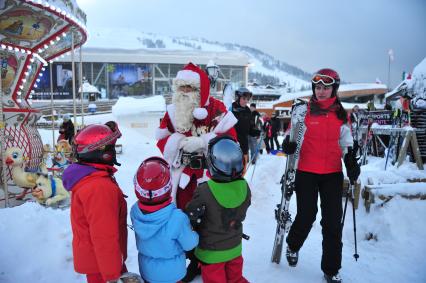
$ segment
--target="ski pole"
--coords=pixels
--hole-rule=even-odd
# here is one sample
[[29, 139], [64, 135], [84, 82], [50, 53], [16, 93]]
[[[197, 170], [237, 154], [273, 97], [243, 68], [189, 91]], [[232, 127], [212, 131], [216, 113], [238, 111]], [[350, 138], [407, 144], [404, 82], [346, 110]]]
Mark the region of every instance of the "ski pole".
[[345, 218], [346, 213], [347, 209], [347, 206], [349, 197], [349, 193], [347, 189], [346, 192], [346, 197], [344, 209], [343, 216], [341, 222], [341, 228], [343, 233], [343, 229]]
[[352, 192], [351, 196], [352, 200], [353, 219], [354, 232], [355, 250], [354, 257], [356, 261], [359, 257], [359, 254], [357, 252], [357, 245], [356, 228], [356, 222], [355, 207], [354, 190], [354, 183], [351, 182], [351, 186]]

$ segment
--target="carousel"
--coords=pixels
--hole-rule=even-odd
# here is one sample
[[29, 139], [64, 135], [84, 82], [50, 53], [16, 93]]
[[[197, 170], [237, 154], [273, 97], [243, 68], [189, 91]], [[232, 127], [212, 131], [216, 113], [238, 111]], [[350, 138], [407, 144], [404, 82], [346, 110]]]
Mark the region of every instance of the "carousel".
[[[29, 190], [35, 188], [35, 182], [41, 175], [33, 172], [40, 172], [40, 168], [43, 163], [43, 146], [41, 138], [36, 128], [36, 122], [40, 116], [40, 112], [31, 107], [32, 89], [36, 87], [45, 69], [58, 57], [69, 52], [74, 58], [74, 49], [83, 45], [87, 39], [86, 20], [86, 15], [77, 5], [75, 0], [0, 0], [0, 68], [1, 72], [0, 89], [0, 101], [2, 105], [0, 109], [0, 139], [2, 161], [1, 168], [2, 190], [0, 190], [0, 206], [10, 207], [10, 202], [15, 196], [10, 188], [16, 187], [24, 188], [24, 195]], [[60, 195], [61, 187], [55, 185], [52, 194]], [[73, 83], [73, 95], [75, 99], [75, 83]], [[52, 81], [52, 72], [50, 67], [50, 81]], [[72, 65], [74, 73], [74, 61]], [[49, 184], [53, 184], [51, 179]]]

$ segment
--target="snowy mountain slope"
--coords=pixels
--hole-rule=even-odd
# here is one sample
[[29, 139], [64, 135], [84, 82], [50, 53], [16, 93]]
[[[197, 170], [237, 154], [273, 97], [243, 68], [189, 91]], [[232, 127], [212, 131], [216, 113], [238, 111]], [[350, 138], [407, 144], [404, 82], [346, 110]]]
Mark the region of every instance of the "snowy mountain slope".
[[148, 48], [154, 48], [174, 50], [192, 50], [215, 51], [239, 51], [247, 54], [250, 58], [251, 63], [249, 67], [249, 78], [261, 78], [254, 73], [258, 73], [268, 77], [264, 83], [283, 82], [293, 91], [299, 90], [304, 86], [310, 86], [309, 81], [311, 75], [296, 67], [287, 64], [274, 58], [274, 57], [254, 48], [237, 44], [214, 42], [202, 38], [188, 37], [179, 37], [167, 36], [150, 33], [146, 33], [132, 29], [103, 29], [99, 28], [90, 31], [89, 39], [85, 46], [88, 47], [100, 47], [133, 49]]

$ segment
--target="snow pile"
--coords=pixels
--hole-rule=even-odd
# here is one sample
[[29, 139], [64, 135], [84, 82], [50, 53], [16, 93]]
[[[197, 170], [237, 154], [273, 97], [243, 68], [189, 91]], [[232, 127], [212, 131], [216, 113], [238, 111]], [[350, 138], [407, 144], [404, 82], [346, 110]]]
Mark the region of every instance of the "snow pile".
[[164, 113], [166, 109], [166, 105], [164, 97], [160, 95], [156, 95], [151, 97], [145, 98], [121, 97], [119, 99], [116, 103], [112, 108], [112, 112], [115, 117], [125, 116], [139, 114], [149, 112], [160, 112]]
[[[345, 283], [358, 282], [426, 282], [426, 227], [424, 217], [426, 213], [426, 201], [416, 200], [407, 200], [396, 196], [382, 207], [373, 204], [368, 215], [362, 205], [356, 213], [359, 261], [355, 262], [353, 258], [354, 248], [352, 209], [349, 203], [343, 234], [343, 256], [341, 274]], [[17, 207], [4, 209], [0, 209], [0, 282], [5, 283], [29, 282], [36, 283], [85, 283], [85, 277], [76, 274], [73, 269], [71, 241], [72, 237], [69, 209], [57, 210], [42, 207], [34, 203], [27, 203]], [[321, 241], [320, 210], [309, 236], [300, 252], [299, 265], [295, 268], [289, 268], [286, 262], [284, 250], [281, 264], [277, 265], [270, 262], [272, 247], [276, 225], [274, 210], [281, 197], [279, 182], [285, 165], [285, 157], [265, 155], [259, 156], [256, 167], [251, 166], [248, 170], [246, 177], [252, 189], [252, 203], [244, 224], [244, 232], [251, 237], [249, 241], [243, 241], [244, 273], [248, 280], [256, 283], [285, 281], [289, 283], [296, 282], [319, 282], [323, 279], [320, 267], [321, 253]], [[120, 126], [123, 136], [117, 141], [123, 145], [123, 154], [118, 155], [118, 161], [123, 164], [116, 174], [117, 181], [126, 195], [129, 210], [136, 200], [132, 182], [134, 173], [142, 160], [147, 157], [160, 154], [154, 139], [146, 137], [142, 129]], [[361, 181], [365, 184], [400, 183], [409, 179], [426, 178], [426, 171], [417, 170], [414, 163], [405, 163], [400, 167], [390, 166], [384, 171], [384, 158], [369, 158], [369, 164], [362, 167]], [[127, 266], [130, 271], [138, 272], [137, 252], [133, 232], [129, 229]], [[110, 114], [85, 117], [85, 123], [104, 123], [110, 120], [117, 120]], [[50, 142], [52, 134], [47, 130], [39, 130], [44, 143]], [[295, 196], [290, 202], [290, 211], [294, 218], [296, 210]], [[200, 277], [193, 282], [202, 282]]]
[[424, 58], [421, 63], [414, 68], [411, 81], [410, 83], [414, 96], [412, 103], [416, 108], [425, 109], [426, 109], [426, 58]]

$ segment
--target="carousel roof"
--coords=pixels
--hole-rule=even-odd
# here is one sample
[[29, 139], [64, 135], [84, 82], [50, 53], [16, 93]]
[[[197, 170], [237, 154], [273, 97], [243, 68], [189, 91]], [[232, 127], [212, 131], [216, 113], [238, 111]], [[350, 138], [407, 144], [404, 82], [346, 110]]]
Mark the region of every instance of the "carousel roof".
[[78, 6], [74, 0], [5, 0], [0, 2], [0, 43], [1, 83], [4, 97], [3, 102], [6, 113], [9, 109], [24, 108], [31, 109], [26, 100], [30, 94], [32, 87], [36, 85], [39, 80], [38, 76], [45, 66], [55, 58], [85, 43], [87, 39], [86, 20], [86, 15]]

